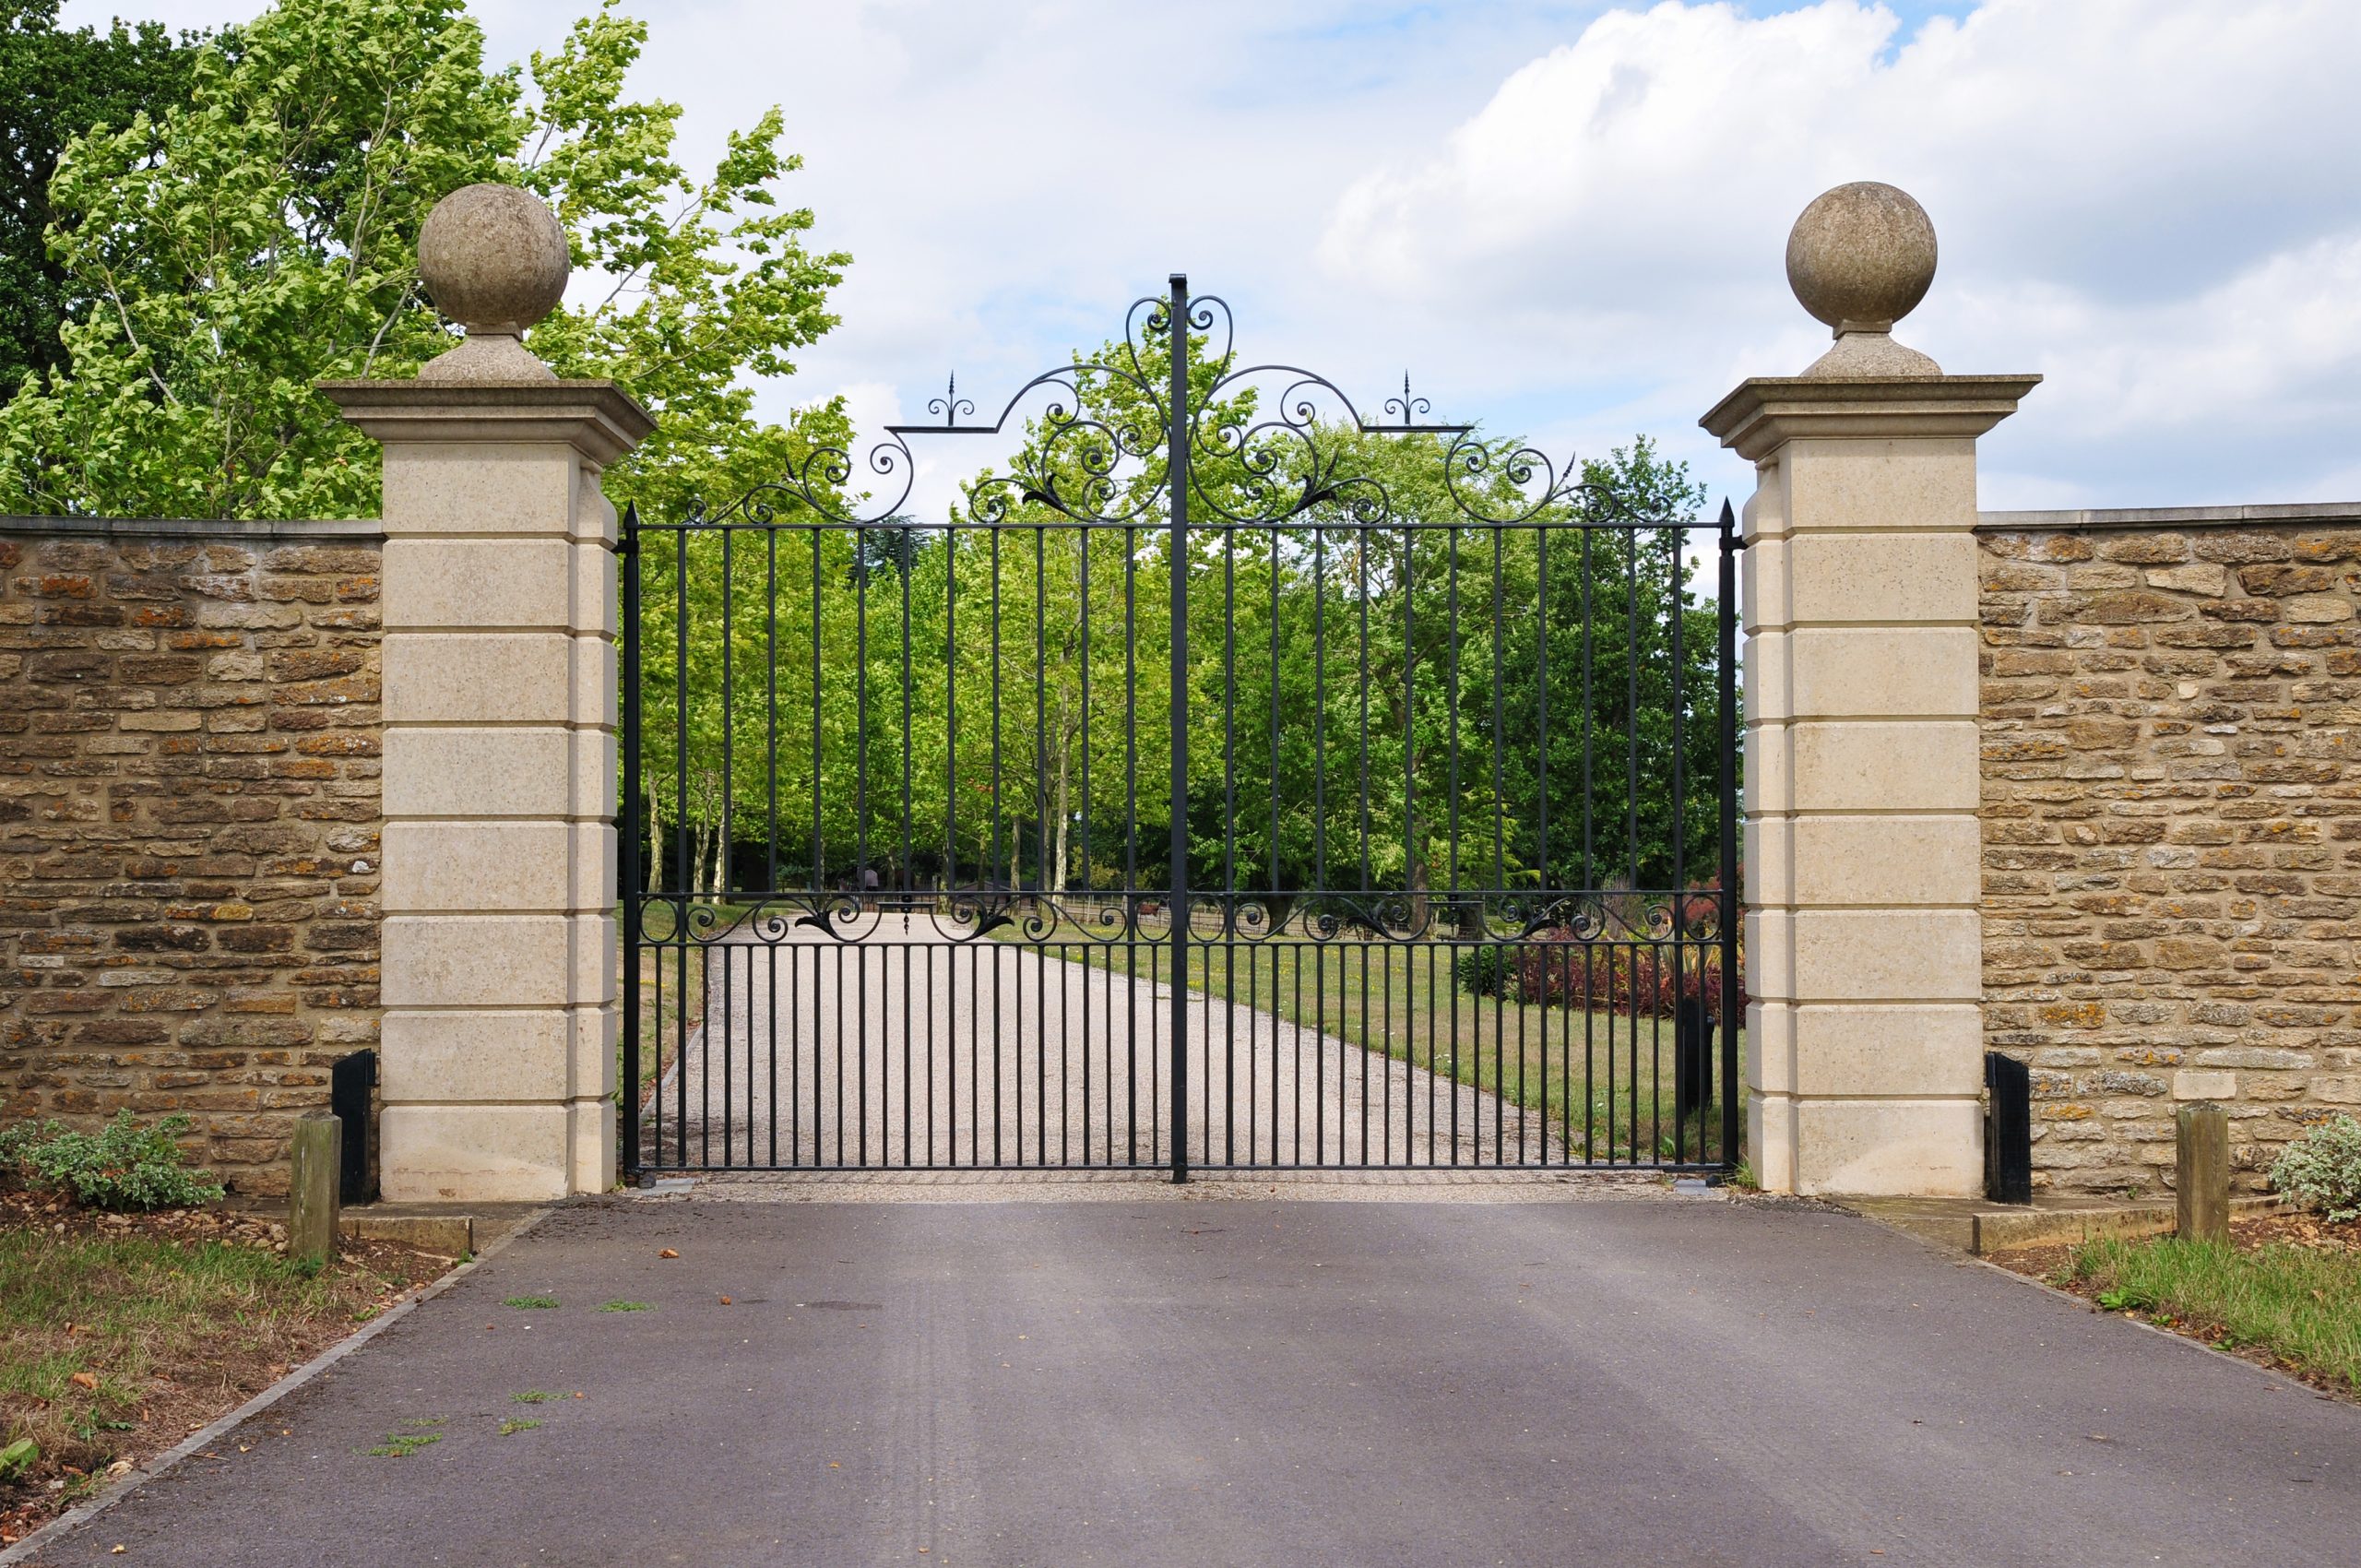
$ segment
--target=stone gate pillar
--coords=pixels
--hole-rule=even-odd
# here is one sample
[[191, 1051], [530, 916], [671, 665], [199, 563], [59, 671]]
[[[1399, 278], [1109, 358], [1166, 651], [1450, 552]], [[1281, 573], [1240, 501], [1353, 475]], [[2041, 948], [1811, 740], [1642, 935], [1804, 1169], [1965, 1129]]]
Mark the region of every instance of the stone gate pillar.
[[1759, 469], [1744, 524], [1744, 869], [1749, 1156], [1763, 1186], [1777, 1192], [1967, 1195], [1981, 1192], [1981, 990], [1976, 439], [2010, 414], [2039, 377], [1952, 375], [1889, 336], [1893, 324], [1922, 299], [1935, 273], [1935, 233], [1918, 204], [1893, 187], [1865, 183], [1831, 190], [1807, 208], [1789, 238], [1786, 270], [1799, 301], [1836, 332], [1833, 348], [1797, 377], [1748, 379], [1704, 417], [1703, 426]]
[[546, 207], [514, 187], [475, 184], [445, 198], [420, 233], [421, 275], [436, 303], [469, 335], [410, 380], [328, 382], [321, 389], [383, 445], [383, 676], [384, 757], [381, 1184], [387, 1198], [415, 1200], [539, 1199], [606, 1189], [615, 1179], [616, 988], [616, 514], [599, 491], [600, 471], [653, 429], [649, 416], [609, 381], [560, 382], [517, 339], [560, 302], [568, 270], [564, 236]]

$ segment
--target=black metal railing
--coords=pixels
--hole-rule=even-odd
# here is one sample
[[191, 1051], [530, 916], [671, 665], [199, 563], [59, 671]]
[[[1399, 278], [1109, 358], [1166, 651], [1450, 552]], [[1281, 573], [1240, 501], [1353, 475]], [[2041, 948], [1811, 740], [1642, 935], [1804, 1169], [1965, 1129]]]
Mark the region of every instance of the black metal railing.
[[[987, 425], [953, 386], [931, 407], [941, 425], [897, 427], [858, 465], [834, 449], [726, 508], [627, 516], [623, 546], [623, 1155], [628, 1169], [1082, 1167], [1584, 1167], [1724, 1168], [1738, 1141], [1734, 524], [1645, 517], [1614, 488], [1456, 425], [1434, 423], [1407, 386], [1369, 421], [1330, 382], [1288, 367], [1234, 363], [1225, 305], [1172, 291], [1134, 306], [1122, 344], [1034, 380]], [[920, 433], [1022, 442], [942, 524], [904, 514]], [[1719, 547], [1717, 598], [1691, 595], [1692, 541]], [[901, 493], [848, 502], [856, 469]]]

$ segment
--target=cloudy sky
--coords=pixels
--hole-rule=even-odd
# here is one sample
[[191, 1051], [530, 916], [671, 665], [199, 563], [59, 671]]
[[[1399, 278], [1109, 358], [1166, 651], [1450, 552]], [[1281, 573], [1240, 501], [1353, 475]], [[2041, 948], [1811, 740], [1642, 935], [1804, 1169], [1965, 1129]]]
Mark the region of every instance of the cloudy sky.
[[[819, 242], [856, 258], [836, 303], [844, 324], [765, 396], [778, 409], [843, 392], [865, 422], [918, 417], [949, 372], [984, 398], [1119, 330], [1124, 305], [1177, 268], [1234, 304], [1245, 351], [1319, 368], [1373, 405], [1407, 371], [1442, 415], [1587, 452], [1650, 433], [1726, 494], [1750, 483], [1694, 422], [1738, 378], [1800, 371], [1825, 339], [1786, 291], [1781, 260], [1787, 226], [1812, 195], [1846, 179], [1885, 179], [1915, 193], [1935, 219], [1943, 256], [1933, 293], [1896, 334], [1956, 372], [2041, 372], [2048, 380], [1986, 444], [1986, 507], [2361, 500], [2361, 120], [2348, 106], [2361, 66], [2361, 4], [2352, 0], [1836, 0], [1633, 6], [1501, 0], [641, 0], [654, 30], [636, 89], [682, 102], [693, 163], [775, 101], [808, 163], [785, 194], [817, 211]], [[496, 59], [554, 46], [580, 0], [477, 0]], [[251, 15], [250, 0], [68, 0], [69, 20], [127, 11], [194, 25]], [[931, 493], [982, 455], [963, 447], [929, 469]]]

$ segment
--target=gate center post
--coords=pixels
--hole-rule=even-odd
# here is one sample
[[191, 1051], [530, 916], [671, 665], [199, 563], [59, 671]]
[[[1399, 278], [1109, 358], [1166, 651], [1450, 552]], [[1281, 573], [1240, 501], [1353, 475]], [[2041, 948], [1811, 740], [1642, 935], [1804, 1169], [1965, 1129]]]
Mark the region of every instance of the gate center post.
[[1190, 921], [1188, 862], [1188, 508], [1190, 478], [1188, 366], [1190, 336], [1188, 280], [1183, 274], [1169, 277], [1168, 481], [1170, 513], [1169, 552], [1170, 653], [1170, 861], [1169, 901], [1172, 958], [1169, 1026], [1170, 1035], [1171, 1172], [1175, 1183], [1188, 1181], [1188, 942]]

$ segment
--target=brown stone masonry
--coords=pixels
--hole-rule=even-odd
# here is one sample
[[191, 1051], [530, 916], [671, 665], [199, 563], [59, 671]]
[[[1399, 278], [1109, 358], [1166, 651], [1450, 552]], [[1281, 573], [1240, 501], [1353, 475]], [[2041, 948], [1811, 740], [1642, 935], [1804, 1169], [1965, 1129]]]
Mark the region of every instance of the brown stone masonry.
[[1981, 540], [1985, 1029], [1987, 1044], [2026, 1059], [2034, 1069], [2035, 1184], [2063, 1189], [2157, 1188], [2169, 1184], [2176, 1099], [2226, 1103], [2238, 1182], [2255, 1189], [2282, 1144], [2335, 1112], [2361, 1110], [2361, 505], [1986, 516]]
[[89, 1123], [126, 1106], [144, 1116], [189, 1111], [201, 1136], [192, 1152], [246, 1193], [284, 1190], [287, 1139], [296, 1116], [326, 1104], [329, 1063], [377, 1039], [379, 768], [378, 579], [381, 536], [375, 522], [249, 523], [0, 517], [0, 1122], [46, 1115]]

